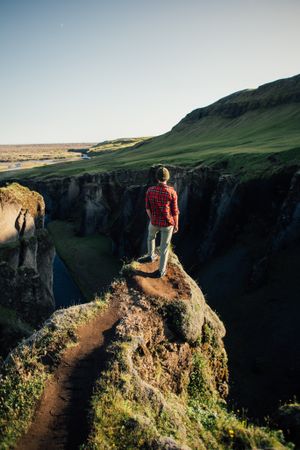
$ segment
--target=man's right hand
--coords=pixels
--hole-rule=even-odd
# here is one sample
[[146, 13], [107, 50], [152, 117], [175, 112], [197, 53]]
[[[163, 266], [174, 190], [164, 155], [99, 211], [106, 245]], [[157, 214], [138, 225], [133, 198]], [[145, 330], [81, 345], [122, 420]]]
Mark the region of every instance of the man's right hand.
[[179, 228], [177, 227], [179, 226], [174, 226], [173, 233], [173, 234], [177, 233]]

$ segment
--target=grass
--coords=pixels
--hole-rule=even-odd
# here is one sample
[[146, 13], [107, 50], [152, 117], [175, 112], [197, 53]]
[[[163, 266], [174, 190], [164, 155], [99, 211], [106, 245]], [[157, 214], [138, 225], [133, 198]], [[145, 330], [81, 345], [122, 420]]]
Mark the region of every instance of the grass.
[[94, 156], [91, 160], [50, 166], [32, 170], [12, 173], [4, 176], [27, 178], [48, 178], [62, 176], [80, 175], [87, 172], [92, 173], [122, 169], [138, 169], [149, 167], [155, 163], [169, 164], [189, 167], [193, 167], [203, 164], [219, 168], [226, 172], [231, 172], [243, 178], [250, 178], [258, 176], [267, 176], [282, 169], [285, 165], [300, 165], [300, 131], [299, 127], [300, 117], [299, 103], [291, 103], [247, 112], [241, 116], [233, 119], [224, 118], [219, 116], [208, 116], [198, 121], [191, 123], [185, 123], [165, 134], [149, 140], [140, 145]]
[[136, 145], [146, 141], [147, 140], [151, 138], [147, 137], [140, 137], [138, 138], [124, 138], [112, 140], [107, 140], [97, 144], [91, 147], [88, 151], [88, 155], [90, 156], [94, 156], [102, 152], [109, 152], [127, 148], [129, 148]]
[[30, 425], [38, 402], [41, 397], [46, 383], [60, 359], [62, 353], [69, 345], [76, 345], [76, 331], [79, 325], [83, 324], [104, 309], [107, 305], [105, 300], [98, 298], [87, 304], [70, 307], [65, 310], [57, 310], [41, 329], [30, 338], [22, 342], [10, 355], [8, 360], [1, 370], [0, 397], [0, 444], [1, 450], [8, 450], [15, 447], [18, 438], [24, 434]]
[[141, 143], [150, 138], [144, 137], [137, 138], [125, 138], [105, 141], [94, 145], [90, 143], [82, 144], [78, 143], [62, 144], [43, 144], [21, 145], [0, 145], [0, 172], [11, 171], [14, 169], [23, 170], [27, 170], [49, 165], [55, 163], [67, 162], [68, 163], [81, 160], [81, 154], [86, 154], [92, 157], [104, 152], [109, 153], [116, 150], [133, 146]]
[[57, 252], [68, 268], [74, 280], [80, 289], [85, 298], [88, 299], [92, 297], [97, 293], [102, 293], [111, 282], [113, 278], [117, 276], [121, 268], [121, 264], [118, 260], [112, 253], [112, 247], [110, 238], [99, 234], [90, 236], [80, 237], [76, 235], [74, 224], [69, 222], [59, 221], [53, 221], [48, 224], [48, 229], [54, 241]]
[[[98, 448], [105, 450], [112, 449], [124, 450], [133, 449], [156, 448], [154, 443], [161, 439], [170, 438], [174, 439], [178, 445], [186, 445], [196, 450], [204, 449], [216, 450], [223, 449], [264, 449], [281, 450], [294, 447], [285, 443], [281, 431], [276, 431], [266, 428], [261, 428], [248, 424], [247, 420], [240, 418], [227, 410], [216, 392], [211, 392], [211, 374], [207, 371], [208, 361], [199, 349], [195, 350], [194, 361], [188, 386], [180, 396], [170, 392], [162, 393], [152, 388], [148, 381], [145, 387], [148, 395], [143, 391], [142, 384], [136, 378], [136, 373], [130, 371], [129, 355], [131, 351], [131, 341], [128, 342], [115, 342], [114, 347], [115, 358], [107, 372], [103, 373], [97, 384], [92, 400], [92, 432], [83, 448], [87, 450]], [[162, 365], [161, 370], [165, 371]]]

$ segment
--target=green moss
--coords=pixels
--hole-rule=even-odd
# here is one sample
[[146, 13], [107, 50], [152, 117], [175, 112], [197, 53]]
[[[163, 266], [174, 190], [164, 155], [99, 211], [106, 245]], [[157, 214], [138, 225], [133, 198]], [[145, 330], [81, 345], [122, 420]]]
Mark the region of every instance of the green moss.
[[203, 402], [209, 402], [212, 398], [214, 394], [213, 390], [211, 388], [209, 380], [211, 379], [211, 374], [208, 373], [207, 362], [205, 358], [200, 352], [194, 353], [193, 367], [190, 374], [190, 378], [187, 390], [189, 397], [193, 399], [193, 401], [197, 400]]
[[203, 320], [203, 313], [197, 298], [192, 296], [188, 301], [180, 300], [175, 300], [165, 305], [165, 313], [168, 320], [173, 331], [182, 339], [192, 344], [196, 344], [201, 336], [201, 327]]
[[[281, 433], [248, 425], [247, 421], [237, 418], [234, 414], [227, 411], [211, 381], [212, 376], [207, 358], [199, 349], [195, 352], [188, 387], [179, 396], [170, 391], [162, 393], [148, 383], [144, 384], [132, 367], [130, 361], [132, 352], [135, 347], [134, 340], [123, 342], [115, 342], [110, 352], [113, 356], [107, 371], [102, 374], [93, 395], [91, 416], [92, 430], [87, 441], [83, 446], [84, 449], [125, 449], [164, 448], [164, 438], [172, 439], [179, 445], [186, 445], [194, 449], [204, 449], [217, 450], [221, 448], [232, 449], [284, 449], [293, 447], [285, 444]], [[160, 446], [156, 447], [160, 441]]]

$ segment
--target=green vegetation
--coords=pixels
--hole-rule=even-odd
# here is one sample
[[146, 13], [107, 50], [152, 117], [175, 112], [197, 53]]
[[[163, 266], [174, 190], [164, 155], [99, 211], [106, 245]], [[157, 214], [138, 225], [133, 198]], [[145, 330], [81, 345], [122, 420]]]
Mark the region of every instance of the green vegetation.
[[216, 115], [211, 115], [196, 121], [183, 123], [164, 135], [151, 139], [140, 145], [94, 156], [91, 160], [49, 166], [29, 171], [15, 172], [14, 177], [33, 177], [44, 178], [62, 176], [79, 175], [86, 172], [95, 173], [120, 169], [138, 169], [150, 167], [154, 163], [170, 164], [188, 167], [194, 167], [203, 164], [218, 168], [224, 171], [236, 174], [243, 178], [262, 176], [268, 176], [288, 165], [300, 165], [300, 114], [299, 103], [290, 103], [246, 112], [241, 116], [234, 118], [226, 118]]
[[87, 153], [90, 156], [94, 156], [100, 153], [101, 152], [109, 152], [113, 151], [132, 147], [142, 143], [151, 138], [147, 137], [140, 137], [138, 138], [124, 138], [112, 140], [107, 140], [99, 143], [90, 148]]
[[53, 239], [58, 253], [67, 266], [73, 278], [86, 299], [93, 297], [97, 293], [102, 292], [111, 282], [113, 278], [117, 276], [121, 268], [121, 264], [116, 257], [112, 255], [112, 246], [110, 238], [103, 235], [96, 235], [80, 237], [76, 235], [75, 227], [73, 223], [60, 221], [53, 221], [48, 225], [48, 229]]
[[56, 311], [42, 329], [37, 332], [28, 340], [23, 341], [14, 351], [2, 369], [0, 388], [0, 441], [2, 450], [8, 450], [15, 447], [18, 438], [24, 434], [29, 427], [37, 404], [43, 392], [47, 380], [50, 376], [59, 360], [63, 351], [70, 345], [76, 345], [76, 331], [79, 325], [83, 324], [106, 307], [106, 301], [96, 298], [93, 302], [83, 305], [74, 306], [67, 309]]
[[[125, 311], [116, 331], [117, 339], [111, 343], [108, 352], [109, 358], [107, 370], [100, 375], [91, 402], [91, 432], [83, 448], [87, 450], [104, 449], [133, 450], [151, 448], [159, 449], [186, 446], [194, 450], [245, 449], [270, 449], [275, 450], [292, 449], [294, 444], [285, 444], [282, 432], [252, 425], [246, 419], [227, 409], [225, 398], [227, 393], [227, 358], [222, 341], [222, 325], [211, 311], [206, 317], [201, 336], [197, 341], [189, 344], [186, 338], [182, 338], [182, 325], [185, 320], [173, 320], [179, 302], [185, 303], [187, 300], [174, 299], [166, 301], [162, 298], [149, 298], [140, 293], [134, 306]], [[124, 267], [123, 275], [130, 278], [135, 272], [135, 262]], [[196, 290], [187, 301], [198, 304]], [[179, 308], [181, 314], [185, 314], [184, 309]], [[174, 265], [176, 259], [171, 255]], [[123, 292], [121, 284], [118, 289]]]
[[[285, 444], [282, 433], [248, 424], [247, 420], [227, 411], [225, 404], [221, 399], [212, 381], [215, 377], [212, 364], [208, 358], [208, 352], [215, 352], [211, 348], [208, 350], [206, 341], [194, 349], [193, 365], [185, 387], [181, 393], [176, 395], [170, 390], [163, 392], [153, 386], [153, 380], [144, 382], [132, 368], [132, 362], [138, 339], [132, 338], [125, 342], [119, 341], [114, 343], [111, 349], [113, 356], [109, 368], [98, 381], [92, 400], [92, 432], [83, 448], [91, 450], [97, 448], [104, 449], [132, 450], [148, 448], [166, 448], [165, 443], [169, 438], [178, 445], [187, 445], [193, 449], [205, 450], [234, 449], [270, 449], [275, 450], [293, 448], [293, 444]], [[159, 358], [162, 348], [161, 344], [158, 349], [150, 349], [151, 357], [156, 359], [155, 377], [159, 377], [166, 370]], [[143, 366], [147, 371], [146, 360]]]

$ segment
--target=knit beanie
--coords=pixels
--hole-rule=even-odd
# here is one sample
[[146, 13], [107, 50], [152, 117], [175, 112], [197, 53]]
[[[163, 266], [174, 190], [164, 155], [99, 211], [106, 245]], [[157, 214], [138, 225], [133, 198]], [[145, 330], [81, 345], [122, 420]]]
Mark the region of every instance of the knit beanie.
[[170, 174], [167, 168], [163, 167], [159, 167], [156, 172], [156, 176], [157, 180], [162, 181], [168, 181], [170, 177]]

